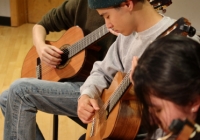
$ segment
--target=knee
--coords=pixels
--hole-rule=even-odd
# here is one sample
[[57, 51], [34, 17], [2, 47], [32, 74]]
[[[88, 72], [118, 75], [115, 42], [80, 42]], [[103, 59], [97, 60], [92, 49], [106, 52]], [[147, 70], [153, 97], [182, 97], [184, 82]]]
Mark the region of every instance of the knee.
[[27, 87], [29, 84], [30, 79], [26, 78], [22, 78], [20, 79], [19, 79], [15, 81], [10, 85], [9, 89], [6, 90], [0, 94], [0, 106], [2, 110], [3, 114], [4, 114], [7, 102], [9, 101], [10, 103], [14, 100], [12, 99], [21, 98], [20, 96], [23, 96], [24, 92], [25, 92]]
[[8, 95], [8, 90], [5, 91], [0, 94], [0, 105], [2, 109], [6, 106], [6, 103]]
[[21, 78], [17, 80], [16, 80], [10, 85], [9, 92], [12, 92], [19, 91], [27, 87], [29, 79], [27, 78]]
[[11, 102], [16, 99], [19, 98], [23, 97], [26, 92], [27, 92], [27, 88], [29, 85], [29, 83], [30, 79], [28, 78], [21, 78], [17, 80], [16, 80], [12, 83], [7, 91], [6, 95], [4, 95], [4, 97], [6, 96], [7, 101]]
[[23, 79], [19, 79], [15, 81], [10, 85], [9, 89], [6, 90], [0, 94], [0, 105], [1, 105], [5, 104], [9, 95], [9, 94], [14, 93], [15, 93], [16, 90], [18, 90], [23, 87], [24, 83], [25, 84], [27, 80], [26, 78], [21, 78]]

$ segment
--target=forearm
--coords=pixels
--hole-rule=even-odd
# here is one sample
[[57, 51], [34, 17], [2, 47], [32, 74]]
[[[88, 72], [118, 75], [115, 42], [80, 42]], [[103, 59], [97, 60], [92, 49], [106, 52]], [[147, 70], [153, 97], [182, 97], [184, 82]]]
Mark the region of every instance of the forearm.
[[47, 36], [45, 28], [42, 26], [38, 24], [35, 24], [32, 31], [33, 41], [33, 43], [36, 47], [37, 48], [45, 44], [46, 34]]
[[[96, 61], [93, 66], [93, 68], [90, 75], [81, 87], [80, 89], [81, 95], [85, 94], [92, 98], [95, 98], [101, 95], [101, 94], [104, 89], [109, 87], [111, 82], [112, 82], [114, 76], [117, 71], [122, 71], [121, 64], [122, 63], [118, 62], [117, 50], [117, 46], [114, 45], [116, 44], [113, 44], [108, 51], [106, 56], [103, 61]], [[115, 59], [115, 63], [113, 63], [114, 61]]]

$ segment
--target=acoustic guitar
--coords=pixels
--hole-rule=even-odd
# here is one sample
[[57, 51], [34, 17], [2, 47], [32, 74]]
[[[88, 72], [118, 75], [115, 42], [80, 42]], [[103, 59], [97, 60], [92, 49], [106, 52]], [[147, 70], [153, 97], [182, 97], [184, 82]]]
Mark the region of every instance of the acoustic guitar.
[[[99, 52], [101, 48], [97, 46], [91, 45], [93, 44], [100, 39], [109, 33], [105, 25], [103, 25], [91, 33], [84, 37], [82, 30], [77, 26], [73, 27], [66, 31], [64, 35], [57, 41], [53, 42], [49, 41], [46, 41], [47, 44], [50, 44], [59, 48], [65, 53], [60, 56], [62, 60], [60, 65], [58, 65], [56, 69], [51, 67], [45, 63], [41, 62], [36, 50], [36, 47], [34, 46], [30, 49], [26, 56], [23, 64], [21, 73], [21, 77], [34, 77], [40, 79], [52, 81], [62, 81], [67, 80], [74, 81], [72, 80], [84, 81], [88, 76], [92, 68], [93, 64], [97, 59], [98, 53]], [[153, 7], [157, 10], [164, 10], [163, 6], [168, 6], [172, 3], [171, 0], [151, 0], [150, 4], [151, 3]]]
[[105, 25], [103, 25], [91, 33], [84, 37], [83, 32], [81, 28], [77, 26], [75, 26], [66, 31], [62, 37], [57, 41], [54, 42], [46, 41], [47, 44], [50, 44], [59, 48], [64, 52], [61, 56], [62, 62], [61, 60], [61, 64], [56, 67], [58, 68], [53, 68], [46, 64], [40, 61], [40, 59], [36, 51], [36, 47], [34, 46], [31, 48], [25, 58], [22, 68], [21, 77], [35, 77], [39, 79], [54, 81], [58, 81], [64, 78], [68, 78], [79, 77], [80, 82], [81, 81], [85, 80], [87, 76], [88, 76], [93, 64], [97, 59], [98, 53], [101, 48], [97, 46], [91, 45], [92, 44], [101, 38], [109, 33]]
[[[109, 88], [103, 91], [101, 99], [97, 99], [99, 100], [100, 109], [96, 113], [93, 119], [93, 123], [88, 124], [86, 136], [86, 140], [101, 140], [105, 139], [124, 140], [133, 140], [136, 136], [138, 132], [139, 126], [140, 128], [141, 119], [139, 107], [139, 103], [132, 89], [133, 89], [132, 85], [130, 82], [129, 75], [130, 73], [125, 74], [125, 76], [119, 71], [115, 76]], [[193, 36], [196, 32], [195, 28], [193, 28], [188, 20], [184, 18], [179, 18], [175, 23], [165, 30], [162, 34], [157, 37], [158, 38], [165, 36], [169, 34], [180, 34], [185, 36], [190, 35], [188, 36]]]
[[180, 140], [187, 140], [191, 139], [195, 140], [199, 140], [200, 136], [200, 125], [191, 120], [190, 120], [186, 118], [185, 120], [175, 119], [172, 121], [169, 127], [169, 132], [168, 134], [164, 136], [159, 138], [159, 140], [165, 140], [169, 139]]

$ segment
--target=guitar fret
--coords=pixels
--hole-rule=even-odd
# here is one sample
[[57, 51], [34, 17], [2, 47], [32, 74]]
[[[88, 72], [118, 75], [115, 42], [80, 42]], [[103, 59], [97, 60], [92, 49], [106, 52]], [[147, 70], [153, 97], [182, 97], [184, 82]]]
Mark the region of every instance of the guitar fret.
[[94, 42], [96, 41], [109, 32], [106, 27], [107, 26], [103, 25], [97, 29], [93, 32], [86, 36], [81, 40], [69, 47], [68, 46], [69, 53], [68, 57], [70, 58], [85, 48], [90, 45]]
[[119, 100], [125, 92], [125, 91], [128, 87], [130, 85], [130, 81], [129, 76], [130, 73], [127, 73], [125, 77], [124, 77], [122, 81], [116, 90], [112, 95], [110, 100], [109, 101], [109, 107], [108, 112], [111, 112], [114, 107]]

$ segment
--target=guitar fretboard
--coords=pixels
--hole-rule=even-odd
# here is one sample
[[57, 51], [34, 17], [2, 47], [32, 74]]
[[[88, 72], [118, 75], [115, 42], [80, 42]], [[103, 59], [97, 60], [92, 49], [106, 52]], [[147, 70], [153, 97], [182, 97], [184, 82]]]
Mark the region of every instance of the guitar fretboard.
[[96, 29], [96, 30], [89, 34], [79, 41], [75, 43], [71, 46], [66, 49], [67, 52], [68, 50], [68, 58], [71, 58], [72, 57], [79, 52], [95, 42], [99, 39], [101, 38], [108, 33], [109, 33], [109, 31], [106, 26], [105, 24], [100, 27]]
[[109, 101], [107, 110], [109, 114], [120, 99], [124, 94], [126, 90], [129, 86], [130, 84], [130, 80], [129, 78], [130, 72], [128, 72], [123, 79], [116, 90], [114, 92], [110, 98]]

